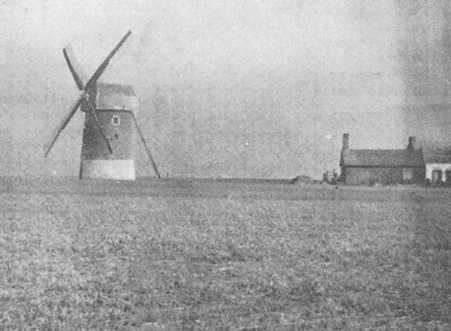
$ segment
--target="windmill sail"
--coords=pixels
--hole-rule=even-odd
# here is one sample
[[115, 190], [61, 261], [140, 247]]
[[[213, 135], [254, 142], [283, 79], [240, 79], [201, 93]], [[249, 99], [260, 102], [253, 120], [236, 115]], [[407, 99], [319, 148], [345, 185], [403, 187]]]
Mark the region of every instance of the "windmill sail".
[[[78, 87], [81, 91], [80, 95], [61, 122], [48, 144], [45, 153], [45, 158], [49, 154], [57, 139], [62, 131], [67, 125], [86, 98], [90, 90], [95, 84], [107, 67], [109, 62], [130, 35], [132, 31], [128, 31], [126, 34], [109, 54], [91, 77], [83, 87], [83, 74], [76, 71], [74, 64], [75, 62], [71, 61], [71, 49], [67, 48], [63, 51], [66, 61]], [[111, 149], [111, 147], [105, 138], [108, 148]], [[105, 137], [104, 131], [101, 135]], [[102, 130], [101, 126], [99, 125], [100, 130]]]
[[62, 131], [66, 127], [68, 123], [72, 118], [78, 109], [84, 98], [84, 93], [81, 93], [77, 100], [74, 103], [70, 109], [63, 118], [60, 124], [57, 129], [52, 136], [51, 140], [48, 143], [45, 148], [45, 157], [47, 157], [49, 153], [56, 141]]
[[85, 85], [88, 80], [88, 78], [84, 71], [80, 65], [71, 46], [68, 46], [63, 49], [63, 53], [67, 64], [74, 79], [79, 90], [83, 90], [83, 89]]

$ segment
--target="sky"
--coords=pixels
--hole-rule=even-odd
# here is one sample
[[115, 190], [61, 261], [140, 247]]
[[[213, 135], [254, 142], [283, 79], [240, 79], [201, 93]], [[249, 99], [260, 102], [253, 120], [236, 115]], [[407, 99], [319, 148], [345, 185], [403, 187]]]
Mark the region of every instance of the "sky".
[[[0, 0], [0, 71], [2, 75], [0, 82], [0, 175], [29, 176], [78, 176], [84, 114], [79, 111], [63, 132], [48, 158], [44, 158], [42, 148], [77, 95], [77, 89], [63, 58], [61, 49], [70, 43], [85, 71], [90, 75], [126, 32], [131, 29], [132, 35], [111, 62], [101, 81], [132, 84], [140, 100], [140, 108], [137, 118], [155, 157], [161, 173], [167, 176], [289, 178], [304, 174], [320, 179], [325, 170], [338, 169], [342, 133], [350, 132], [351, 148], [405, 148], [408, 136], [415, 135], [420, 142], [448, 143], [450, 53], [450, 9], [447, 1], [373, 0], [247, 0], [164, 0], [103, 0], [94, 2], [83, 0]], [[154, 175], [137, 138], [135, 152], [139, 176]]]

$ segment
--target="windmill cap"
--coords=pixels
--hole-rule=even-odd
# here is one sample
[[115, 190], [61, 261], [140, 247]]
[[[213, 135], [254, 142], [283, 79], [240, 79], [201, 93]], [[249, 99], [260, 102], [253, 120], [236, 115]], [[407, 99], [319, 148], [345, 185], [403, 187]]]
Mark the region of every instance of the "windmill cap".
[[128, 110], [130, 111], [137, 110], [138, 106], [138, 99], [135, 94], [133, 87], [130, 85], [114, 84], [99, 83], [97, 86], [97, 96], [96, 109], [107, 109]]

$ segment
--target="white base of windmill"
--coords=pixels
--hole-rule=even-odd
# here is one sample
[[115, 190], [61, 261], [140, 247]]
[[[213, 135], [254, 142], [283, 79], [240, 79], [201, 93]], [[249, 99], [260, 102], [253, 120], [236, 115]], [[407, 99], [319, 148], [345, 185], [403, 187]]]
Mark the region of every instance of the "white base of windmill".
[[86, 179], [102, 179], [125, 180], [136, 180], [135, 169], [135, 164], [134, 160], [83, 160], [81, 166], [81, 178]]

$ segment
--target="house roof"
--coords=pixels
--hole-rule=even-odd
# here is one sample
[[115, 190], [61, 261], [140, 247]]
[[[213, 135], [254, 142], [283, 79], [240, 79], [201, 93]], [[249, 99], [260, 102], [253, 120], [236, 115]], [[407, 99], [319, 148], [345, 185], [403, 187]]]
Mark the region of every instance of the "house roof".
[[421, 150], [410, 150], [406, 149], [398, 150], [377, 150], [363, 149], [359, 150], [355, 149], [351, 149], [348, 153], [344, 154], [341, 163], [342, 166], [355, 167], [424, 167], [423, 155]]
[[423, 155], [425, 163], [445, 163], [450, 164], [451, 162], [451, 152], [449, 148], [427, 148], [423, 150]]

